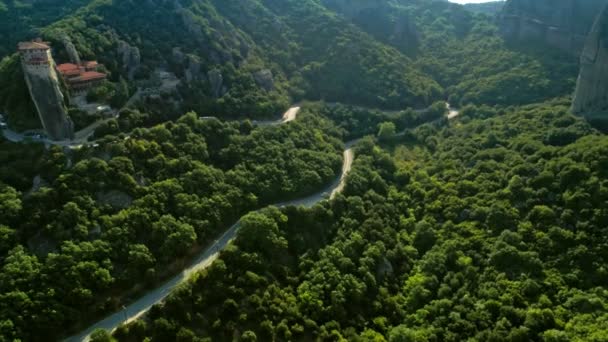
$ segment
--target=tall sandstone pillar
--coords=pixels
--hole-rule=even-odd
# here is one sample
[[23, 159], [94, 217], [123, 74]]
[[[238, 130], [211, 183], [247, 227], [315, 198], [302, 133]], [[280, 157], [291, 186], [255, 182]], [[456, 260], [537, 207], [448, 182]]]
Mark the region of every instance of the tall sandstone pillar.
[[43, 127], [51, 140], [64, 140], [73, 138], [73, 123], [69, 118], [64, 103], [64, 99], [60, 87], [58, 76], [55, 69], [55, 64], [48, 43], [37, 40], [36, 41], [19, 43], [18, 48], [21, 55], [22, 66], [29, 91], [36, 108]]

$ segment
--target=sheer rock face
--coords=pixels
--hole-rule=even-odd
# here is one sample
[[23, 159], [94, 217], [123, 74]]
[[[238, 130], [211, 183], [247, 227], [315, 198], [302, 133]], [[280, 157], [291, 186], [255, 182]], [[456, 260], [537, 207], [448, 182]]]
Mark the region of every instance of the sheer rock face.
[[219, 98], [224, 95], [225, 91], [225, 89], [223, 85], [223, 77], [222, 73], [218, 70], [217, 69], [213, 69], [208, 72], [207, 77], [208, 75], [208, 80], [211, 88], [211, 92], [214, 98]]
[[587, 39], [586, 44], [581, 56], [581, 68], [578, 80], [573, 103], [573, 112], [585, 114], [591, 112], [599, 112], [608, 110], [608, 6], [606, 6], [597, 19]]
[[118, 40], [118, 54], [122, 59], [122, 64], [127, 72], [129, 80], [133, 80], [135, 73], [139, 69], [141, 62], [141, 54], [139, 49], [130, 45], [126, 41]]
[[585, 38], [591, 27], [596, 16], [608, 1], [608, 0], [509, 0], [498, 18], [502, 35], [508, 40], [525, 43], [536, 43], [540, 42], [573, 54], [578, 55], [585, 44]]
[[185, 70], [185, 74], [187, 82], [191, 82], [200, 78], [201, 74], [201, 72], [202, 64], [200, 60], [196, 55], [190, 55], [192, 54], [186, 56], [187, 63], [187, 67]]
[[71, 40], [69, 36], [65, 35], [62, 39], [65, 48], [68, 55], [70, 59], [70, 62], [79, 65], [81, 62], [79, 54], [77, 50]]
[[60, 82], [55, 68], [55, 64], [51, 54], [50, 49], [46, 51], [40, 52], [36, 55], [37, 60], [42, 58], [48, 61], [48, 63], [38, 64], [29, 63], [26, 57], [22, 57], [22, 66], [24, 73], [25, 79], [30, 95], [39, 115], [42, 125], [50, 139], [58, 141], [73, 138], [73, 124], [68, 115], [65, 105], [64, 97], [60, 87]]

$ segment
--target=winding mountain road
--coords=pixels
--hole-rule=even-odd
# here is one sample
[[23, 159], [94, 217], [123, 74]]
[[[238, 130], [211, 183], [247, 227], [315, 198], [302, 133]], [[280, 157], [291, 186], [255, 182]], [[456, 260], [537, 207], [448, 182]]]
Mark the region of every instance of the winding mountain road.
[[[119, 325], [131, 322], [141, 317], [154, 305], [162, 302], [178, 286], [183, 283], [194, 273], [210, 266], [218, 257], [220, 252], [230, 244], [236, 237], [240, 225], [240, 221], [227, 229], [222, 236], [215, 240], [213, 244], [200, 253], [184, 270], [157, 288], [147, 293], [142, 297], [122, 309], [93, 324], [83, 331], [65, 340], [67, 342], [73, 342], [88, 341], [90, 333], [100, 328], [110, 331], [115, 330]], [[328, 198], [333, 198], [344, 189], [346, 177], [351, 170], [354, 158], [354, 152], [352, 147], [357, 141], [353, 141], [346, 144], [341, 175], [337, 180], [325, 189], [313, 195], [302, 199], [276, 204], [277, 207], [298, 206], [311, 207], [323, 200]], [[284, 124], [294, 120], [301, 107], [291, 107], [279, 122]]]
[[[240, 221], [227, 229], [222, 236], [215, 240], [213, 244], [200, 253], [184, 270], [157, 288], [147, 293], [141, 298], [125, 307], [121, 310], [95, 323], [80, 333], [65, 340], [67, 342], [73, 342], [88, 341], [91, 333], [95, 330], [101, 328], [111, 331], [115, 330], [119, 325], [129, 323], [141, 317], [154, 305], [162, 302], [178, 286], [183, 283], [194, 273], [208, 267], [218, 258], [219, 254], [229, 243], [235, 239], [240, 225]], [[347, 142], [344, 154], [341, 176], [326, 188], [308, 197], [276, 204], [277, 207], [298, 206], [311, 207], [325, 199], [331, 199], [344, 190], [347, 175], [351, 171], [355, 155], [352, 147], [358, 140]], [[280, 120], [255, 123], [262, 126], [284, 124], [295, 120], [300, 110], [300, 106], [294, 106], [287, 111]], [[456, 118], [460, 113], [456, 110], [451, 108], [448, 103], [448, 113], [447, 118], [450, 120]]]

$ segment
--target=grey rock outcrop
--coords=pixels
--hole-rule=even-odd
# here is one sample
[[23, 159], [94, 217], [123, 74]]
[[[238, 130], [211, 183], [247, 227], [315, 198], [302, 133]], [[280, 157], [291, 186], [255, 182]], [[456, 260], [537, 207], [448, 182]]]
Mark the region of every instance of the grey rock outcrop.
[[215, 69], [211, 69], [207, 74], [208, 79], [211, 89], [211, 93], [214, 98], [218, 98], [224, 95], [225, 91], [223, 84], [223, 76], [222, 74], [219, 70]]
[[590, 29], [597, 14], [608, 1], [608, 0], [509, 0], [505, 5], [503, 10], [498, 17], [498, 22], [501, 34], [509, 41], [521, 43], [541, 43], [575, 55], [579, 54], [585, 43], [586, 36]]
[[270, 69], [264, 69], [253, 73], [253, 77], [257, 85], [261, 88], [267, 91], [271, 91], [274, 87], [274, 77]]
[[608, 6], [606, 6], [597, 19], [589, 35], [584, 49], [581, 56], [581, 67], [573, 102], [573, 112], [585, 114], [592, 112], [600, 112], [608, 110]]
[[68, 35], [64, 35], [62, 39], [64, 46], [69, 57], [71, 63], [79, 65], [81, 62], [79, 54], [76, 48]]
[[123, 67], [127, 73], [129, 80], [133, 80], [135, 73], [141, 65], [141, 56], [139, 48], [131, 46], [126, 42], [122, 40], [118, 40], [118, 54], [121, 58]]
[[63, 94], [60, 87], [60, 83], [53, 59], [49, 47], [44, 44], [36, 43], [40, 46], [46, 46], [44, 50], [40, 48], [32, 51], [25, 49], [22, 51], [21, 62], [25, 80], [31, 97], [40, 118], [41, 123], [49, 138], [57, 141], [69, 139], [73, 138], [74, 130], [73, 124], [68, 115]]
[[109, 205], [114, 208], [120, 209], [124, 209], [130, 206], [133, 202], [133, 198], [129, 195], [121, 191], [115, 190], [111, 190], [106, 192], [100, 192], [96, 194], [96, 199], [98, 203], [105, 205]]
[[201, 69], [202, 65], [200, 60], [197, 56], [193, 55], [188, 55], [186, 59], [187, 61], [187, 68], [185, 71], [186, 81], [191, 82], [200, 78], [201, 74]]
[[172, 61], [177, 64], [183, 64], [185, 60], [185, 56], [180, 47], [174, 47], [172, 51]]

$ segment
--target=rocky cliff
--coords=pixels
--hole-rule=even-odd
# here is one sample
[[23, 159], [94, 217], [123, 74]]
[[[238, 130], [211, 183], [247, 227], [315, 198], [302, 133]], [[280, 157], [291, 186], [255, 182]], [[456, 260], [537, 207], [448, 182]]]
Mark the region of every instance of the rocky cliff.
[[38, 113], [42, 124], [49, 137], [54, 140], [63, 140], [73, 138], [73, 125], [67, 114], [67, 111], [64, 104], [64, 98], [60, 89], [58, 77], [53, 67], [49, 68], [40, 68], [36, 69], [29, 67], [24, 67], [24, 72], [29, 91]]
[[509, 0], [498, 18], [501, 33], [508, 40], [523, 43], [541, 43], [578, 55], [584, 46], [586, 36], [590, 29], [596, 16], [601, 10], [608, 0]]
[[581, 57], [581, 68], [578, 80], [573, 103], [573, 109], [574, 113], [591, 114], [608, 110], [608, 6], [606, 6], [596, 20], [588, 37], [583, 51]]

